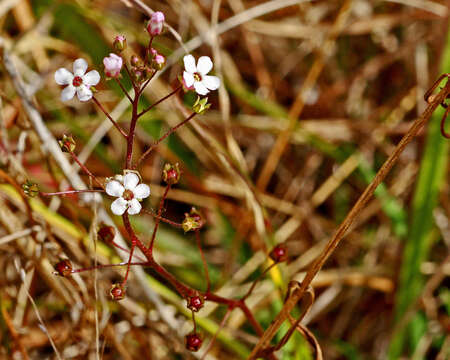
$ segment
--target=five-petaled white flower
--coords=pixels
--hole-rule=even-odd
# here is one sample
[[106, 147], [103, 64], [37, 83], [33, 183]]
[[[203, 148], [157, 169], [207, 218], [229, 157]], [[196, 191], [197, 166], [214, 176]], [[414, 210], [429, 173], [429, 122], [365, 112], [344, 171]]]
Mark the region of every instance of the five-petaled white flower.
[[116, 215], [123, 215], [126, 211], [131, 215], [138, 214], [141, 210], [142, 207], [140, 201], [150, 195], [150, 189], [148, 185], [144, 184], [139, 184], [139, 177], [134, 173], [128, 173], [123, 176], [118, 174], [115, 178], [110, 180], [106, 185], [106, 192], [107, 194], [118, 198], [111, 203], [111, 211]]
[[204, 95], [208, 94], [210, 90], [215, 90], [219, 88], [220, 84], [220, 79], [215, 76], [211, 76], [207, 75], [211, 70], [213, 66], [211, 59], [207, 56], [203, 56], [198, 59], [197, 66], [195, 63], [195, 58], [190, 54], [183, 57], [185, 69], [183, 76], [184, 84], [188, 89], [193, 87], [199, 95]]
[[73, 98], [76, 92], [80, 101], [87, 101], [92, 98], [93, 94], [89, 87], [99, 84], [100, 76], [96, 69], [86, 73], [89, 64], [84, 59], [80, 58], [73, 63], [73, 74], [65, 68], [61, 68], [56, 71], [54, 77], [57, 84], [62, 85], [67, 85], [63, 90], [61, 94], [61, 101], [67, 101]]

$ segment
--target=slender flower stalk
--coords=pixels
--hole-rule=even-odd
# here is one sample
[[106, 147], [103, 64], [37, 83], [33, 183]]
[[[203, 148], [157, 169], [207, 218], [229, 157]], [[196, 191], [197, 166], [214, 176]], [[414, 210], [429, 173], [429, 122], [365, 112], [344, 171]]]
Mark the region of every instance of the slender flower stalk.
[[45, 196], [57, 196], [75, 194], [82, 193], [105, 192], [105, 190], [90, 189], [87, 189], [83, 190], [72, 190], [56, 192], [47, 193], [45, 192], [40, 192], [40, 195]]
[[104, 108], [98, 100], [94, 97], [92, 97], [92, 98], [94, 102], [102, 111], [112, 123], [116, 128], [122, 135], [124, 138], [128, 138], [128, 136], [124, 130], [121, 127], [110, 115]]
[[161, 198], [158, 210], [157, 216], [155, 219], [155, 223], [153, 231], [151, 240], [148, 248], [149, 248], [150, 251], [153, 251], [154, 244], [156, 236], [157, 231], [159, 226], [161, 216], [166, 198], [171, 186], [169, 183], [166, 187], [162, 197]]
[[141, 111], [137, 116], [140, 117], [149, 111], [162, 102], [174, 95], [180, 90], [182, 89], [182, 85], [180, 85], [167, 95], [162, 98], [147, 108]]
[[173, 133], [192, 119], [197, 115], [197, 113], [193, 113], [190, 115], [184, 120], [174, 127], [170, 129], [161, 137], [144, 152], [139, 159], [134, 167], [135, 168], [137, 168], [144, 159], [164, 140], [170, 135]]

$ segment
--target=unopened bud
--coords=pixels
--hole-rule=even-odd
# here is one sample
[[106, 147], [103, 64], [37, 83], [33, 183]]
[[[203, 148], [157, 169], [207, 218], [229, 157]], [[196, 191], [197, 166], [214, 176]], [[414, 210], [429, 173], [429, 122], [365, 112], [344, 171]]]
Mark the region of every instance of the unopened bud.
[[130, 62], [131, 66], [138, 67], [144, 66], [143, 65], [143, 63], [141, 59], [136, 55], [132, 55], [130, 59]]
[[22, 183], [22, 188], [25, 194], [30, 197], [34, 197], [38, 195], [39, 193], [39, 188], [37, 184], [27, 180], [23, 185]]
[[64, 277], [69, 276], [72, 272], [72, 265], [70, 261], [66, 259], [59, 262], [55, 265], [54, 266], [55, 271], [54, 274], [57, 275]]
[[277, 245], [276, 245], [269, 254], [269, 256], [274, 262], [278, 263], [286, 261], [288, 257], [288, 252], [286, 244], [282, 243]]
[[118, 301], [124, 299], [126, 292], [122, 284], [116, 283], [117, 284], [113, 284], [110, 290], [110, 295], [113, 300]]
[[202, 340], [199, 334], [195, 333], [191, 333], [185, 336], [185, 345], [186, 349], [192, 352], [195, 352], [199, 350], [202, 345]]
[[152, 68], [156, 70], [162, 70], [164, 67], [166, 63], [166, 58], [162, 55], [158, 53], [153, 58], [151, 64]]
[[187, 300], [187, 306], [191, 311], [198, 312], [204, 305], [204, 298], [200, 295], [196, 295], [189, 297], [185, 300]]
[[62, 139], [58, 140], [58, 142], [62, 151], [64, 152], [68, 152], [70, 153], [74, 151], [76, 147], [76, 143], [72, 136], [63, 135]]
[[99, 228], [99, 229], [97, 233], [98, 239], [106, 243], [112, 243], [115, 237], [116, 231], [114, 227], [113, 226], [103, 225]]
[[143, 69], [134, 67], [131, 69], [131, 73], [132, 79], [135, 83], [140, 83], [145, 79], [145, 75]]
[[172, 185], [176, 184], [180, 181], [181, 172], [179, 168], [179, 164], [177, 163], [174, 165], [167, 163], [166, 163], [163, 170], [163, 179], [167, 184]]
[[115, 37], [113, 44], [114, 49], [118, 52], [120, 52], [127, 48], [127, 42], [125, 36], [121, 35], [119, 35]]
[[151, 16], [151, 17], [147, 24], [147, 29], [148, 33], [152, 36], [156, 36], [161, 34], [162, 31], [165, 18], [164, 14], [161, 12], [154, 12]]
[[210, 108], [211, 104], [210, 104], [207, 103], [208, 99], [207, 97], [200, 98], [202, 97], [197, 97], [197, 99], [193, 106], [193, 110], [198, 114], [202, 114], [207, 110]]

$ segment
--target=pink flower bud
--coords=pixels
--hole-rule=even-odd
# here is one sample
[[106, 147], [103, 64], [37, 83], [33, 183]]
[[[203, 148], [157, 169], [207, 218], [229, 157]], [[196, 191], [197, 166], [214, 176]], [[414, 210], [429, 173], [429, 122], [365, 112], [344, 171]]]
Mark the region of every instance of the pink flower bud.
[[114, 78], [118, 77], [120, 74], [121, 69], [123, 64], [123, 61], [121, 57], [113, 53], [110, 53], [110, 56], [103, 59], [103, 63], [105, 67], [105, 73], [107, 77]]
[[166, 58], [162, 55], [161, 54], [157, 54], [153, 59], [152, 66], [152, 68], [156, 70], [160, 70], [164, 67], [166, 62]]
[[114, 49], [118, 51], [119, 52], [123, 51], [127, 46], [126, 38], [122, 35], [119, 35], [115, 37], [113, 44]]
[[147, 25], [147, 30], [151, 36], [156, 36], [161, 34], [165, 17], [163, 13], [161, 12], [157, 12], [153, 13]]

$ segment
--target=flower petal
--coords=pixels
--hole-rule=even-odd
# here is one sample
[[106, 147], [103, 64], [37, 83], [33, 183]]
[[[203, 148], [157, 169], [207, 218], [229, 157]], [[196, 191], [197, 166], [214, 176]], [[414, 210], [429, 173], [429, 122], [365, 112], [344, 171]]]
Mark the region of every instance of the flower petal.
[[203, 75], [205, 75], [210, 72], [213, 66], [213, 64], [211, 60], [208, 56], [203, 56], [198, 59], [197, 68], [198, 72]]
[[74, 75], [82, 77], [85, 73], [88, 67], [88, 65], [87, 61], [81, 58], [74, 60], [73, 67]]
[[139, 184], [134, 188], [133, 193], [136, 199], [142, 199], [147, 198], [150, 194], [150, 188], [148, 185], [144, 184]]
[[107, 194], [111, 196], [120, 197], [121, 197], [124, 191], [125, 190], [123, 186], [120, 182], [115, 180], [111, 180], [106, 184], [106, 188], [105, 189]]
[[195, 59], [191, 54], [187, 54], [189, 55], [184, 56], [183, 60], [185, 68], [186, 71], [192, 74], [196, 72], [197, 72], [197, 68], [195, 64]]
[[84, 84], [88, 86], [93, 86], [98, 84], [100, 80], [100, 75], [97, 70], [93, 70], [89, 72], [82, 77], [83, 81]]
[[209, 91], [202, 82], [195, 82], [194, 84], [194, 88], [196, 92], [200, 95], [205, 95], [210, 92]]
[[86, 86], [84, 84], [76, 88], [78, 99], [83, 102], [87, 101], [91, 99], [93, 95], [92, 91]]
[[188, 71], [184, 71], [183, 75], [183, 79], [186, 87], [189, 88], [193, 85], [195, 80], [192, 74], [187, 72]]
[[123, 182], [125, 189], [128, 189], [132, 191], [134, 190], [139, 182], [139, 177], [134, 173], [128, 173], [124, 176], [123, 181]]
[[55, 72], [54, 77], [57, 84], [62, 85], [67, 85], [72, 83], [74, 77], [72, 73], [66, 69], [64, 68], [60, 68]]
[[204, 85], [210, 90], [217, 90], [220, 86], [221, 82], [219, 77], [215, 76], [211, 76], [205, 75], [207, 76], [203, 76], [202, 83]]
[[138, 200], [135, 198], [130, 201], [129, 202], [128, 214], [133, 215], [137, 214], [141, 211], [142, 207]]
[[128, 206], [128, 202], [124, 199], [121, 196], [111, 203], [111, 211], [116, 215], [123, 215], [126, 210]]
[[75, 94], [76, 90], [76, 88], [72, 85], [70, 84], [62, 90], [61, 95], [61, 100], [63, 101], [67, 101], [73, 98]]

